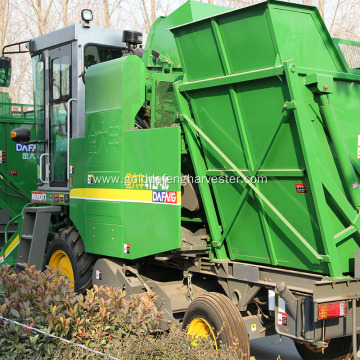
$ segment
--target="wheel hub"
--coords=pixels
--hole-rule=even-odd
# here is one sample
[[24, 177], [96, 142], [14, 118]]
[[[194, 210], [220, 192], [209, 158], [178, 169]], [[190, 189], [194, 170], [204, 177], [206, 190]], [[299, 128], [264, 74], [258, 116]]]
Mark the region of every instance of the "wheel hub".
[[64, 251], [60, 250], [56, 250], [51, 256], [51, 257], [48, 264], [50, 267], [56, 267], [56, 269], [60, 271], [63, 275], [67, 275], [69, 280], [72, 284], [71, 287], [73, 291], [74, 289], [74, 275], [73, 270], [70, 259], [69, 258]]
[[[213, 341], [216, 349], [217, 349], [217, 345], [215, 333], [210, 325], [205, 319], [201, 318], [194, 318], [189, 325], [187, 332], [188, 336], [189, 336], [195, 339], [200, 338], [204, 338], [206, 339], [211, 338]], [[198, 345], [197, 344], [196, 339], [193, 343], [194, 346]]]

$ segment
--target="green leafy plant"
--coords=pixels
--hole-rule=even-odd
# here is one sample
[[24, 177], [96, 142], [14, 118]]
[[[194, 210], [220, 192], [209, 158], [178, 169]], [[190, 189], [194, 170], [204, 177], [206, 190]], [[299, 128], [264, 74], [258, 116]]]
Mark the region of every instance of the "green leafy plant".
[[[84, 295], [77, 295], [71, 291], [71, 285], [65, 276], [51, 268], [41, 272], [28, 265], [21, 273], [15, 273], [7, 264], [0, 267], [0, 316], [40, 330], [120, 359], [164, 359], [169, 360], [174, 359], [239, 359], [239, 351], [236, 346], [232, 349], [224, 347], [216, 351], [211, 341], [204, 339], [199, 340], [196, 347], [192, 346], [185, 333], [174, 326], [169, 332], [159, 333], [156, 329], [161, 317], [154, 304], [154, 293], [147, 292], [130, 300], [125, 300], [125, 292], [116, 288], [95, 286]], [[99, 355], [64, 342], [35, 332], [18, 325], [0, 319], [0, 347], [1, 359], [100, 359]]]
[[[43, 272], [37, 271], [33, 266], [26, 266], [22, 273], [14, 273], [10, 267], [3, 265], [0, 269], [0, 316], [36, 328], [50, 334], [87, 346], [95, 344], [99, 349], [112, 341], [112, 334], [123, 337], [146, 335], [154, 331], [161, 316], [156, 310], [153, 302], [154, 294], [150, 292], [145, 293], [130, 300], [125, 300], [125, 292], [119, 289], [95, 286], [84, 295], [77, 295], [71, 291], [71, 285], [66, 277], [49, 268]], [[39, 334], [9, 322], [0, 320], [0, 349], [2, 353], [21, 358], [29, 354], [37, 353], [51, 357], [59, 345], [59, 340]]]

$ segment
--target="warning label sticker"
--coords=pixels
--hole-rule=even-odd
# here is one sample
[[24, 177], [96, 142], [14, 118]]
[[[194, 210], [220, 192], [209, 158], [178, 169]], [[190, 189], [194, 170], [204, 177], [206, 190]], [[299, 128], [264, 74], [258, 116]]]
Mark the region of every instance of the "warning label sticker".
[[284, 313], [286, 312], [285, 305], [286, 307], [285, 302], [279, 295], [278, 298], [278, 312]]
[[96, 280], [102, 281], [102, 271], [98, 270], [96, 270]]
[[278, 313], [277, 322], [278, 325], [284, 326], [288, 326], [288, 315], [286, 314]]
[[295, 184], [296, 192], [299, 193], [307, 193], [307, 189], [305, 184]]
[[46, 202], [46, 193], [44, 192], [32, 192], [32, 202], [34, 203], [38, 203], [45, 204]]
[[130, 244], [126, 244], [125, 242], [124, 247], [124, 254], [130, 254]]

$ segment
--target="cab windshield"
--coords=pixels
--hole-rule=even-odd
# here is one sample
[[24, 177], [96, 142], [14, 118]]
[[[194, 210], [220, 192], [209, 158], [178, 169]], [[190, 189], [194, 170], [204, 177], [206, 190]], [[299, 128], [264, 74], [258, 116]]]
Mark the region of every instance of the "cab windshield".
[[84, 61], [85, 71], [91, 66], [100, 63], [119, 58], [125, 53], [125, 49], [123, 48], [110, 47], [95, 45], [86, 45], [84, 52]]

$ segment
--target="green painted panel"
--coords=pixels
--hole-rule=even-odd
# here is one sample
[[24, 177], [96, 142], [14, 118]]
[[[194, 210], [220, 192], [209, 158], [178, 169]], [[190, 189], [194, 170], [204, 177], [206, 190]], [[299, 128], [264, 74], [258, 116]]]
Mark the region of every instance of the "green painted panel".
[[[261, 224], [258, 212], [258, 204], [252, 193], [248, 195], [247, 199], [243, 204], [238, 214], [237, 213], [241, 204], [241, 196], [244, 191], [244, 184], [238, 184], [220, 183], [213, 186], [215, 196], [220, 214], [223, 228], [225, 232], [231, 225], [231, 229], [226, 242], [231, 260], [241, 259], [245, 260], [270, 264], [269, 252], [266, 246], [264, 246], [264, 233]], [[234, 224], [233, 220], [236, 215]]]
[[[247, 169], [247, 164], [245, 160], [243, 147], [240, 140], [240, 133], [239, 126], [236, 122], [229, 94], [228, 87], [217, 87], [204, 90], [200, 92], [192, 92], [191, 94], [194, 113], [200, 124], [206, 133], [211, 133], [213, 141], [217, 144], [221, 144], [224, 153], [242, 169]], [[205, 141], [201, 141], [205, 151], [212, 153], [205, 158], [209, 169], [226, 169], [222, 159], [213, 151]]]
[[109, 165], [111, 164], [117, 167], [117, 169], [121, 169], [121, 157], [119, 157], [119, 150], [121, 149], [123, 140], [122, 137], [122, 132], [126, 127], [117, 120], [123, 117], [124, 115], [120, 109], [118, 110], [112, 110], [90, 113], [87, 115], [86, 124], [86, 146], [85, 150], [88, 156], [87, 160], [88, 164], [94, 165], [103, 164]]
[[125, 134], [125, 156], [124, 173], [129, 181], [126, 187], [133, 199], [138, 196], [138, 201], [124, 201], [124, 241], [130, 248], [130, 253], [123, 257], [133, 259], [180, 248], [181, 242], [180, 232], [181, 204], [181, 183], [175, 179], [180, 179], [181, 173], [180, 162], [181, 154], [180, 127], [175, 127], [157, 129], [129, 131]]
[[226, 55], [229, 61], [231, 75], [232, 74], [245, 72], [250, 70], [267, 68], [275, 65], [276, 59], [276, 53], [267, 20], [266, 11], [263, 7], [256, 7], [244, 12], [233, 12], [226, 16], [220, 17], [218, 20], [220, 31], [223, 42]]
[[[288, 113], [283, 107], [284, 103], [288, 97], [287, 93], [287, 89], [284, 85], [284, 78], [275, 77], [235, 85], [236, 96], [239, 103], [241, 115], [245, 122], [244, 126], [251, 151], [250, 150], [254, 168], [250, 170], [265, 169], [302, 169], [304, 165], [302, 157], [298, 155], [300, 144], [296, 135], [296, 128]], [[261, 106], [258, 105], [261, 98]]]
[[280, 50], [280, 56], [282, 61], [295, 60], [297, 66], [334, 71], [341, 71], [342, 67], [338, 60], [335, 56], [334, 45], [325, 27], [319, 14], [314, 12], [314, 8], [310, 10], [306, 9], [291, 8], [287, 6], [282, 7], [270, 6], [270, 13], [277, 43]]
[[[336, 117], [340, 120], [339, 124], [350, 157], [359, 174], [360, 174], [360, 161], [357, 149], [360, 144], [358, 141], [358, 135], [360, 135], [360, 131], [358, 123], [355, 119], [359, 119], [360, 115], [359, 101], [360, 95], [360, 83], [354, 82], [349, 83], [349, 82], [337, 80], [334, 83], [334, 92], [329, 96], [333, 104]], [[346, 107], [342, 105], [346, 104]]]
[[[0, 151], [4, 151], [7, 153], [1, 155], [0, 162], [0, 175], [11, 185], [23, 193], [31, 200], [31, 191], [36, 190], [37, 186], [36, 177], [36, 145], [26, 145], [18, 144], [11, 140], [10, 135], [11, 130], [22, 127], [30, 129], [31, 138], [35, 139], [35, 131], [33, 113], [28, 113], [20, 112], [15, 118], [12, 111], [13, 106], [21, 109], [28, 105], [13, 104], [9, 102], [10, 100], [6, 93], [3, 93], [2, 99], [8, 101], [7, 105], [3, 103], [2, 108], [0, 105], [0, 134], [2, 134], [0, 141]], [[19, 198], [6, 195], [0, 191], [0, 208], [9, 208], [11, 217], [19, 214], [26, 201]], [[15, 193], [0, 180], [0, 186], [9, 193], [13, 194]]]
[[[313, 194], [309, 181], [306, 177], [301, 179], [291, 178], [269, 178], [266, 184], [260, 185], [260, 188], [263, 193], [279, 210], [294, 227], [319, 254], [324, 254], [324, 247], [318, 225], [318, 220], [313, 201]], [[268, 213], [267, 220], [270, 227], [272, 241], [275, 245], [276, 257], [280, 265], [290, 267], [313, 271], [328, 272], [328, 265], [310, 258], [304, 253], [300, 242], [291, 242], [287, 235], [278, 226], [276, 217]], [[298, 193], [295, 184], [305, 184], [308, 193]]]
[[202, 21], [191, 24], [191, 30], [196, 35], [192, 37], [190, 41], [188, 35], [190, 30], [187, 28], [177, 30], [177, 40], [180, 45], [181, 51], [182, 65], [188, 81], [192, 81], [221, 76], [225, 74], [225, 70], [223, 66], [219, 55], [218, 46], [215, 41], [214, 35], [212, 30], [211, 23]]
[[[129, 56], [90, 67], [86, 74], [86, 100], [85, 139], [73, 139], [70, 143], [70, 162], [74, 167], [75, 174], [71, 174], [70, 205], [71, 217], [77, 227], [84, 242], [86, 251], [96, 253], [100, 255], [113, 255], [123, 253], [122, 246], [122, 235], [117, 235], [117, 241], [111, 241], [107, 235], [114, 226], [118, 234], [122, 234], [123, 217], [124, 183], [123, 169], [125, 154], [123, 149], [124, 143], [124, 133], [134, 126], [134, 119], [145, 99], [145, 71], [144, 66], [140, 58], [136, 56]], [[97, 223], [96, 229], [103, 229], [94, 235], [92, 223]], [[86, 156], [79, 156], [82, 152]]]
[[[70, 191], [74, 188], [83, 188], [87, 181], [87, 175], [85, 171], [85, 163], [83, 157], [78, 155], [84, 151], [85, 145], [85, 138], [80, 138], [76, 139], [70, 139], [70, 164], [74, 167], [73, 174], [70, 174]], [[71, 219], [74, 223], [78, 230], [82, 239], [85, 239], [85, 229], [84, 210], [84, 206], [85, 200], [81, 199], [74, 199], [70, 198], [70, 209]]]
[[107, 201], [109, 202], [95, 201], [87, 200], [84, 207], [85, 213], [85, 219], [88, 221], [100, 222], [103, 221], [110, 221], [113, 223], [123, 225], [123, 207], [122, 203]]
[[97, 254], [101, 254], [105, 256], [118, 257], [122, 257], [123, 253], [122, 243], [123, 231], [123, 227], [119, 225], [113, 224], [107, 224], [102, 222], [100, 217], [97, 222], [85, 222], [86, 244], [86, 250], [91, 253]]
[[[180, 247], [180, 221], [181, 201], [180, 182], [172, 183], [165, 179], [181, 176], [180, 161], [181, 146], [180, 127], [145, 130], [130, 130], [134, 125], [135, 116], [144, 102], [145, 92], [145, 78], [143, 62], [135, 56], [128, 57], [94, 66], [86, 73], [86, 106], [85, 141], [71, 141], [71, 165], [75, 165], [75, 173], [71, 175], [73, 185], [70, 192], [70, 206], [71, 216], [77, 226], [84, 241], [86, 251], [100, 255], [111, 256], [122, 258], [133, 259], [175, 249]], [[85, 151], [86, 161], [82, 164], [82, 158], [77, 155]], [[148, 175], [150, 182], [138, 177], [138, 175]], [[154, 177], [159, 178], [159, 183], [153, 181]]]
[[[19, 231], [16, 231], [11, 238], [9, 238], [7, 243], [0, 249], [0, 264], [5, 263], [11, 266], [14, 266], [16, 262], [20, 239]], [[20, 220], [19, 226], [20, 230], [22, 226], [22, 220]]]

